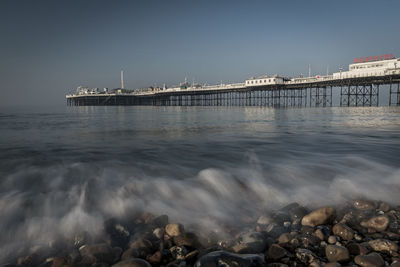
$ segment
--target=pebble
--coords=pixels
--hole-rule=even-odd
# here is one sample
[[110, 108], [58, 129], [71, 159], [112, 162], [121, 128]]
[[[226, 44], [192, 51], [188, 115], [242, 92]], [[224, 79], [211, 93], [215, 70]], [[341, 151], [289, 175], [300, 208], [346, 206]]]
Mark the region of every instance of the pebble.
[[196, 267], [217, 267], [226, 266], [226, 267], [230, 266], [251, 267], [260, 267], [265, 265], [264, 257], [260, 255], [254, 254], [237, 254], [231, 253], [224, 251], [214, 251], [203, 256], [193, 265]]
[[240, 242], [231, 248], [236, 253], [260, 253], [265, 251], [266, 247], [266, 242], [264, 237], [261, 233], [257, 232], [248, 232], [250, 233], [245, 233], [241, 235], [238, 240]]
[[286, 256], [287, 255], [287, 251], [283, 248], [280, 246], [276, 244], [272, 244], [269, 248], [268, 251], [267, 256], [268, 254], [268, 258], [274, 261], [276, 261]]
[[347, 262], [350, 258], [349, 252], [345, 247], [334, 245], [328, 245], [325, 249], [325, 254], [329, 262]]
[[380, 211], [387, 212], [390, 210], [390, 205], [388, 203], [384, 202], [380, 203], [378, 210], [379, 209]]
[[383, 259], [378, 253], [374, 252], [367, 255], [359, 255], [355, 257], [354, 262], [359, 265], [363, 267], [384, 267], [385, 265], [385, 263]]
[[151, 267], [151, 265], [146, 261], [142, 259], [136, 258], [132, 259], [130, 259], [122, 261], [119, 262], [111, 266], [114, 267]]
[[341, 267], [341, 264], [337, 262], [328, 262], [330, 263], [326, 263], [324, 267]]
[[340, 223], [336, 224], [335, 224], [332, 229], [334, 235], [338, 236], [344, 240], [348, 241], [353, 239], [354, 237], [354, 230], [351, 229], [351, 228], [344, 224]]
[[272, 221], [272, 219], [270, 217], [262, 215], [262, 216], [259, 217], [257, 221], [257, 224], [263, 225], [267, 225], [271, 223]]
[[302, 262], [306, 264], [308, 264], [312, 262], [316, 259], [317, 259], [316, 255], [309, 250], [307, 249], [301, 248], [297, 248], [295, 252], [296, 252], [296, 257]]
[[87, 258], [88, 261], [92, 261], [93, 258], [100, 262], [113, 263], [115, 258], [115, 256], [114, 252], [110, 246], [106, 244], [100, 243], [101, 244], [85, 245], [79, 248], [79, 251], [83, 258]]
[[337, 240], [336, 236], [329, 236], [328, 239], [328, 243], [331, 244], [336, 244]]
[[320, 225], [327, 224], [331, 222], [335, 219], [336, 215], [336, 210], [332, 207], [325, 207], [318, 209], [304, 216], [301, 222], [303, 226], [309, 226], [314, 227]]
[[391, 253], [399, 251], [398, 250], [398, 246], [395, 242], [385, 239], [376, 239], [368, 242], [368, 244], [374, 251], [383, 252], [387, 252]]
[[163, 228], [156, 228], [153, 232], [154, 236], [158, 238], [159, 239], [163, 239], [164, 235], [165, 232]]
[[388, 217], [384, 215], [379, 215], [381, 216], [376, 216], [368, 220], [365, 220], [360, 223], [361, 226], [370, 229], [372, 229], [378, 232], [381, 232], [385, 231], [389, 224], [389, 219]]
[[351, 255], [364, 255], [368, 254], [369, 250], [364, 246], [358, 243], [352, 242], [353, 243], [349, 243], [346, 247]]
[[165, 226], [165, 230], [166, 234], [167, 234], [172, 237], [182, 235], [184, 231], [184, 228], [182, 224], [174, 223], [170, 223], [172, 224], [168, 224]]
[[363, 200], [355, 200], [353, 203], [354, 208], [358, 209], [359, 210], [365, 211], [370, 210], [375, 210], [376, 206], [376, 205], [373, 201]]
[[198, 237], [193, 233], [188, 232], [190, 233], [185, 233], [181, 235], [173, 237], [173, 242], [174, 240], [175, 245], [180, 246], [195, 247], [199, 247]]

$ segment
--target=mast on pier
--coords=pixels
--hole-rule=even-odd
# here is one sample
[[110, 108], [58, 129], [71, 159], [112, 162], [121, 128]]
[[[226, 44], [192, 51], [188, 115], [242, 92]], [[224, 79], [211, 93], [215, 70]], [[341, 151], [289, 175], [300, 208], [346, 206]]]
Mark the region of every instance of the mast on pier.
[[124, 89], [124, 72], [122, 68], [121, 71], [121, 89]]

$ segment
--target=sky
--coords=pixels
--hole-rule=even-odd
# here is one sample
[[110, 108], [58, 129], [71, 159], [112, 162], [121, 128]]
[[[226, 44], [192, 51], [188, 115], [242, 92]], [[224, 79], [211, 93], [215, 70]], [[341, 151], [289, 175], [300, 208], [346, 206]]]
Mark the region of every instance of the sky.
[[313, 75], [336, 72], [340, 67], [347, 69], [353, 58], [389, 54], [400, 57], [400, 1], [395, 0], [373, 1], [364, 0], [306, 1], [289, 0], [269, 1], [237, 1], [233, 0], [195, 1], [178, 1], [90, 0], [84, 1], [34, 0], [0, 0], [0, 106], [41, 105], [65, 105], [65, 95], [80, 85], [102, 88], [120, 88], [120, 68], [125, 70], [125, 87], [133, 89], [165, 84], [169, 86], [178, 84], [186, 79], [203, 84], [242, 82], [249, 77], [267, 74], [276, 74], [292, 77], [308, 73], [308, 63]]

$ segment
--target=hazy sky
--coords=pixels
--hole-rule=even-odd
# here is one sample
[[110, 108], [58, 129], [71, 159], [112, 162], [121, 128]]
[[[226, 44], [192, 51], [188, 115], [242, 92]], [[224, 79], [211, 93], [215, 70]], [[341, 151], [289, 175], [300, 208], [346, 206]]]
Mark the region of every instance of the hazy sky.
[[276, 73], [286, 76], [295, 76], [308, 73], [308, 63], [312, 68], [312, 74], [324, 74], [328, 65], [331, 72], [347, 66], [356, 57], [370, 56], [391, 53], [396, 57], [400, 57], [400, 1], [337, 1], [243, 1], [166, 1], [144, 1], [112, 0], [108, 1], [0, 0], [0, 70], [1, 106], [33, 104], [65, 104], [65, 94], [80, 85], [115, 88], [120, 86], [119, 77], [120, 67], [124, 68], [126, 88], [135, 88], [166, 84], [170, 85], [177, 84], [187, 78], [201, 83], [240, 82], [251, 76]]

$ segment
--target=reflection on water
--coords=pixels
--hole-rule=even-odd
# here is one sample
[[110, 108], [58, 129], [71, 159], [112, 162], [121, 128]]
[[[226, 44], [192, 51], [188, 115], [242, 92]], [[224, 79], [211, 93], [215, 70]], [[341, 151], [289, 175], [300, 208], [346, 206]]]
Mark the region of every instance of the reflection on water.
[[338, 202], [358, 196], [380, 199], [399, 205], [400, 173], [400, 109], [384, 107], [373, 108], [329, 108], [277, 109], [250, 107], [70, 107], [51, 110], [0, 110], [0, 211], [2, 215], [0, 230], [3, 234], [0, 238], [0, 255], [6, 255], [24, 242], [47, 242], [59, 234], [69, 234], [78, 230], [98, 231], [104, 219], [113, 216], [126, 216], [139, 208], [159, 214], [166, 213], [173, 219], [211, 229], [218, 227], [215, 221], [262, 212], [295, 201], [309, 205], [319, 205]]

